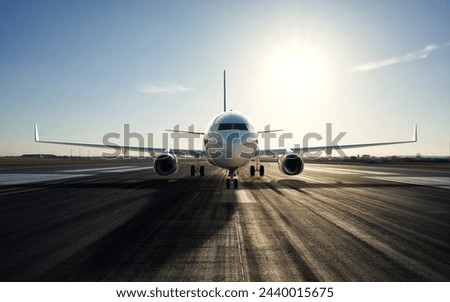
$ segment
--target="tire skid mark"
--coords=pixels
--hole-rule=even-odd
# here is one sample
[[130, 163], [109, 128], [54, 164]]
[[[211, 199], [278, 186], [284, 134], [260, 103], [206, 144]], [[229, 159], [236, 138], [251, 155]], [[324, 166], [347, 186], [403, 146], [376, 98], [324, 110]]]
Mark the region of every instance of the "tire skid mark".
[[[372, 250], [384, 255], [389, 260], [394, 261], [401, 265], [405, 270], [409, 270], [413, 274], [419, 276], [424, 280], [432, 279], [433, 280], [447, 280], [447, 278], [439, 273], [429, 269], [417, 261], [399, 252], [390, 246], [378, 240], [365, 231], [346, 222], [340, 217], [333, 216], [327, 211], [323, 211], [323, 205], [322, 209], [312, 208], [309, 204], [302, 203], [303, 206], [307, 207], [317, 215], [328, 221], [357, 239], [361, 241], [364, 245]], [[412, 280], [416, 280], [414, 277]]]

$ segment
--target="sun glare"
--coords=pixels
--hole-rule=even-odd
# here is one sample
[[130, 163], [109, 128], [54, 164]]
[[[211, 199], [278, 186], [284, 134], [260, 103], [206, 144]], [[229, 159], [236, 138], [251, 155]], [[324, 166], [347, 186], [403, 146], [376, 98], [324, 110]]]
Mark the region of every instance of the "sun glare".
[[325, 96], [329, 87], [332, 73], [327, 58], [319, 48], [311, 45], [303, 45], [299, 43], [291, 43], [291, 45], [285, 45], [277, 49], [269, 55], [269, 76], [271, 84], [277, 94], [286, 98], [300, 98], [312, 101]]

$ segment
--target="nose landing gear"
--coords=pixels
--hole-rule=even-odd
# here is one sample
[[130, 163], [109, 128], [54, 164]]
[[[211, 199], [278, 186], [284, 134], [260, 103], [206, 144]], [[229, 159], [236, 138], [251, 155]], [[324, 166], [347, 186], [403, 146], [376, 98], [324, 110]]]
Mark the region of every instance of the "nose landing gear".
[[231, 171], [231, 170], [227, 172], [228, 177], [226, 181], [226, 188], [229, 189], [231, 188], [231, 185], [233, 185], [233, 188], [236, 189], [238, 188], [238, 184], [237, 173], [236, 171]]

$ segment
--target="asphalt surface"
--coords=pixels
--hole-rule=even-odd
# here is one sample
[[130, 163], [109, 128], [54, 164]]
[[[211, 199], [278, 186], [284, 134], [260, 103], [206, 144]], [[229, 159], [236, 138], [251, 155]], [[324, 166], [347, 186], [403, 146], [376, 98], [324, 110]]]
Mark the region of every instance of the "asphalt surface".
[[188, 165], [181, 164], [178, 174], [165, 178], [157, 176], [146, 163], [98, 165], [64, 165], [0, 167], [0, 281], [450, 281], [450, 207], [449, 172], [422, 169], [392, 168], [309, 164], [302, 175], [291, 177], [281, 174], [274, 163], [266, 163], [266, 176], [249, 177], [248, 169], [241, 171], [239, 190], [225, 189], [226, 176], [223, 171], [211, 166], [206, 166], [206, 176], [189, 176]]

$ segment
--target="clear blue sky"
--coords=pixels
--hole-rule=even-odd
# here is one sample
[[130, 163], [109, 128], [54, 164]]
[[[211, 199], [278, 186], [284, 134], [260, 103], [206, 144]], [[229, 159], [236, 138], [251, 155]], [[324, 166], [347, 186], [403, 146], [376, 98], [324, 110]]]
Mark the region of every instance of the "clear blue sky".
[[[178, 124], [183, 129], [194, 123], [196, 130], [203, 131], [210, 119], [222, 109], [222, 70], [228, 69], [229, 106], [248, 115], [259, 130], [267, 124], [293, 133], [294, 137], [288, 144], [301, 143], [304, 135], [316, 131], [325, 137], [325, 122], [333, 123], [334, 132], [347, 131], [342, 143], [350, 143], [411, 138], [414, 123], [419, 125], [419, 140], [418, 144], [347, 151], [349, 155], [363, 153], [378, 155], [449, 155], [450, 93], [450, 1], [433, 1], [0, 1], [0, 156], [34, 153], [78, 154], [78, 148], [35, 144], [33, 140], [33, 125], [38, 122], [42, 138], [100, 143], [104, 134], [110, 132], [123, 133], [123, 123], [130, 123], [132, 131], [143, 133], [155, 132], [155, 144], [161, 144], [161, 132]], [[101, 154], [101, 150], [90, 149], [90, 155]]]

